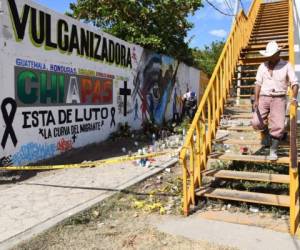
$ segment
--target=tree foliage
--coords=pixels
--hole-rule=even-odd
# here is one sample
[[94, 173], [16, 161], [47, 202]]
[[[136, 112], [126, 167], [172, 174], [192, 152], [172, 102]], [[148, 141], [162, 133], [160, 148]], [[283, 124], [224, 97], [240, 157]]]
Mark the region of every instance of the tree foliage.
[[205, 49], [194, 49], [193, 52], [194, 59], [196, 63], [197, 66], [210, 76], [211, 76], [219, 58], [224, 46], [224, 41], [215, 41], [208, 45], [203, 48]]
[[83, 20], [87, 22], [91, 22], [106, 32], [132, 43], [136, 43], [146, 48], [175, 57], [188, 63], [192, 63], [192, 51], [185, 40], [187, 33], [194, 25], [187, 20], [188, 15], [193, 13], [202, 6], [201, 0], [77, 0], [77, 2], [70, 4], [71, 13], [69, 15], [77, 19]]

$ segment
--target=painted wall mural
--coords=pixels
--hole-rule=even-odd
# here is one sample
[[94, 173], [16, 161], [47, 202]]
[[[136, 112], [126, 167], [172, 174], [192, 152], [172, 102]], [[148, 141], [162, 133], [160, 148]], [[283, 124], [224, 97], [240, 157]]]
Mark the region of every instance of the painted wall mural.
[[142, 114], [142, 121], [150, 120], [155, 123], [160, 124], [164, 123], [167, 106], [169, 104], [172, 92], [174, 88], [177, 73], [179, 65], [178, 61], [177, 61], [170, 57], [154, 53], [150, 51], [144, 50], [141, 58], [137, 72], [137, 75], [134, 81], [134, 91], [133, 98], [135, 99], [136, 107], [135, 107], [137, 111], [138, 107], [138, 99], [142, 100], [140, 106]]
[[42, 160], [73, 149], [104, 140], [117, 129], [117, 124], [126, 122], [134, 129], [139, 129], [143, 122], [151, 121], [161, 125], [165, 121], [179, 117], [182, 109], [181, 97], [189, 87], [199, 94], [200, 71], [177, 61], [170, 57], [146, 50], [137, 45], [128, 43], [69, 17], [54, 12], [29, 0], [4, 0], [0, 6], [0, 77], [1, 81], [0, 102], [0, 166], [9, 165], [22, 165]]

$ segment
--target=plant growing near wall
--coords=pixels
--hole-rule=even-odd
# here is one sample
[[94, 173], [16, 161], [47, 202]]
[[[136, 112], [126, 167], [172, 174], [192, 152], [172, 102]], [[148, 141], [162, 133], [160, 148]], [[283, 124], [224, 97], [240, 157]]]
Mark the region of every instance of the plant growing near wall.
[[211, 45], [207, 45], [202, 49], [194, 49], [193, 52], [193, 56], [197, 66], [210, 76], [211, 76], [219, 58], [224, 46], [224, 41], [215, 41], [210, 44]]
[[201, 0], [178, 0], [174, 1], [142, 0], [130, 0], [126, 1], [110, 0], [79, 0], [75, 3], [70, 4], [71, 13], [66, 13], [73, 17], [87, 22], [91, 22], [105, 31], [129, 42], [137, 43], [145, 48], [169, 55], [187, 63], [192, 63], [192, 51], [185, 40], [187, 33], [194, 25], [187, 20], [188, 15], [192, 14], [202, 6]]
[[113, 140], [117, 138], [127, 138], [131, 136], [131, 129], [127, 122], [126, 121], [123, 125], [123, 123], [119, 123], [118, 126], [118, 128], [116, 132], [112, 133], [111, 132], [110, 139], [112, 139]]

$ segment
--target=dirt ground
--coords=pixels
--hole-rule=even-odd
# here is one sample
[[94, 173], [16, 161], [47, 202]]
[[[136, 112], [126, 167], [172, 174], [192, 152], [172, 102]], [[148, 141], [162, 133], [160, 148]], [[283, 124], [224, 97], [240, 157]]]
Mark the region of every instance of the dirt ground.
[[[164, 218], [173, 217], [182, 217], [182, 205], [181, 205], [182, 193], [181, 168], [177, 165], [132, 187], [117, 194], [92, 208], [66, 220], [62, 223], [40, 235], [15, 247], [14, 250], [63, 249], [210, 249], [234, 249], [228, 246], [222, 246], [202, 241], [195, 241], [179, 236], [166, 234], [159, 231], [153, 226], [158, 224]], [[197, 217], [212, 220], [222, 220], [227, 222], [257, 226], [283, 232], [287, 230], [288, 220], [287, 216], [277, 211], [271, 211], [258, 206], [259, 212], [253, 210], [253, 205], [232, 203], [222, 201], [200, 200], [194, 211]]]
[[228, 247], [215, 245], [207, 242], [194, 241], [178, 236], [168, 235], [159, 231], [151, 225], [155, 222], [160, 220], [164, 215], [181, 216], [181, 181], [180, 177], [181, 173], [179, 166], [176, 166], [148, 179], [141, 183], [110, 198], [88, 210], [71, 218], [42, 234], [14, 248], [15, 250], [36, 249], [133, 249], [208, 249], [210, 250], [233, 249]]
[[[180, 166], [176, 166], [146, 180], [110, 198], [88, 210], [70, 218], [57, 226], [34, 238], [17, 246], [14, 250], [37, 249], [233, 249], [227, 246], [214, 245], [208, 242], [193, 241], [183, 237], [165, 234], [157, 230], [153, 225], [165, 215], [182, 217], [182, 183]], [[203, 200], [199, 201], [194, 210], [200, 217], [211, 220], [223, 220], [229, 222], [251, 225], [285, 232], [288, 224], [288, 210], [258, 205], [216, 200]], [[116, 138], [115, 140], [93, 145], [80, 149], [73, 150], [50, 160], [51, 164], [69, 163], [81, 162], [87, 160], [96, 160], [126, 154], [122, 151], [122, 147], [135, 152], [140, 148], [151, 144], [151, 139], [138, 140], [137, 138]], [[237, 186], [247, 190], [258, 189], [269, 190], [270, 186], [259, 186], [248, 183], [233, 182], [233, 189]], [[233, 168], [247, 168], [246, 164], [240, 165], [231, 164]], [[226, 167], [218, 163], [216, 167]], [[40, 176], [48, 172], [38, 172]], [[46, 164], [50, 161], [45, 161], [40, 164]], [[137, 140], [139, 145], [134, 145]], [[282, 191], [285, 192], [285, 186]]]

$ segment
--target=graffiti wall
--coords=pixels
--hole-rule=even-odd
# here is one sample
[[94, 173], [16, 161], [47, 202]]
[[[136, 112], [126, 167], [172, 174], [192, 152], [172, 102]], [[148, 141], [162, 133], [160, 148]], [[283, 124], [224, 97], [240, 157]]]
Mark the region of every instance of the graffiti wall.
[[137, 45], [128, 43], [92, 27], [55, 12], [28, 0], [2, 0], [0, 4], [0, 103], [1, 107], [0, 116], [0, 157], [2, 164], [9, 164], [22, 165], [48, 158], [75, 148], [104, 140], [108, 137], [110, 133], [116, 130], [119, 123], [127, 122], [134, 129], [140, 128], [143, 122], [150, 121], [160, 124], [179, 115], [182, 109], [181, 96], [189, 89], [200, 94], [200, 71], [187, 66], [167, 56], [154, 53], [144, 49]]

